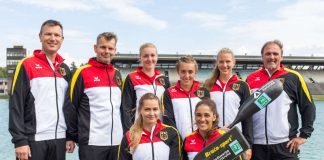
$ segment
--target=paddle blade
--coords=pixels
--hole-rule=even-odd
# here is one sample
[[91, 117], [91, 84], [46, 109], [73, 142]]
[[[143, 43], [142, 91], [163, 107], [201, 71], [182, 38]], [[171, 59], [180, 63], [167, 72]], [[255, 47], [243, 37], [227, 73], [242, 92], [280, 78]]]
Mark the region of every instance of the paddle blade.
[[264, 108], [281, 94], [283, 90], [283, 86], [281, 81], [277, 79], [270, 81], [254, 92], [240, 107], [240, 109], [235, 119], [227, 128], [231, 128], [238, 123], [246, 119], [255, 113]]

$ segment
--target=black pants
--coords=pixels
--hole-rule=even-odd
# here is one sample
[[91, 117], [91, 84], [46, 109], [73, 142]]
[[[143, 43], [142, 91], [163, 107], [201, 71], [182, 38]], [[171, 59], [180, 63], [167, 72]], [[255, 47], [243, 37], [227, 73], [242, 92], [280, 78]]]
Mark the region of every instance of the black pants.
[[83, 145], [79, 145], [79, 156], [80, 160], [117, 160], [118, 156], [118, 147], [120, 146], [99, 146]]
[[65, 160], [66, 144], [66, 139], [57, 139], [53, 140], [49, 140], [39, 141], [28, 142], [30, 143], [31, 155], [30, 160]]
[[298, 160], [298, 153], [293, 153], [289, 152], [289, 148], [286, 147], [286, 146], [288, 142], [284, 142], [284, 143], [269, 145], [260, 145], [254, 144], [252, 147], [252, 160]]

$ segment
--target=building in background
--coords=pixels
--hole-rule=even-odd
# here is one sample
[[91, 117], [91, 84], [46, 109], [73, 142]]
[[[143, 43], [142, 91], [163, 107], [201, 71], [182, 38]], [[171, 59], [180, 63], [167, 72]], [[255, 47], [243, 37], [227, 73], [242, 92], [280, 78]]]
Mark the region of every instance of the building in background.
[[8, 78], [0, 78], [0, 96], [7, 95], [8, 95]]
[[25, 48], [23, 46], [19, 45], [14, 45], [13, 48], [7, 48], [6, 61], [6, 66], [8, 75], [8, 79], [6, 85], [7, 83], [7, 90], [11, 87], [12, 79], [15, 69], [17, 65], [20, 61], [22, 59], [26, 57], [27, 52]]

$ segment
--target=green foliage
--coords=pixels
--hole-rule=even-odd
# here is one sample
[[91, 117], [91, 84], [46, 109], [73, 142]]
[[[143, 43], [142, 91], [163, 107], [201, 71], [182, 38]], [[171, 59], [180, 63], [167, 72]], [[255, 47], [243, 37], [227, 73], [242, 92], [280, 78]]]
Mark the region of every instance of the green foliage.
[[71, 69], [72, 75], [77, 69], [77, 65], [76, 67], [74, 60], [71, 64], [70, 71]]
[[7, 78], [8, 76], [8, 75], [6, 67], [0, 67], [0, 78]]

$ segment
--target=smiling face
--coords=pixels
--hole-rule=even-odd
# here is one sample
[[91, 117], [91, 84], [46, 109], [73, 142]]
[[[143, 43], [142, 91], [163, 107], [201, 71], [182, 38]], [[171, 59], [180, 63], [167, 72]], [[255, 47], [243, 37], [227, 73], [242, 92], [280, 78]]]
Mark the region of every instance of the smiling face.
[[147, 128], [144, 126], [152, 126], [156, 124], [158, 119], [161, 112], [159, 104], [159, 101], [155, 99], [147, 99], [143, 101], [143, 104], [140, 110], [140, 115], [142, 116], [144, 128]]
[[265, 68], [272, 74], [280, 68], [280, 66], [282, 59], [282, 51], [278, 45], [273, 43], [271, 43], [264, 47], [264, 49], [262, 55], [262, 60]]
[[220, 76], [231, 76], [232, 74], [232, 70], [235, 64], [235, 61], [233, 55], [230, 53], [229, 53], [223, 52], [225, 53], [220, 53], [217, 58], [216, 64], [220, 72]]
[[64, 39], [63, 34], [63, 32], [60, 26], [57, 25], [53, 26], [48, 25], [44, 25], [42, 28], [41, 32], [39, 34], [40, 41], [42, 45], [42, 51], [46, 54], [55, 54], [60, 48]]
[[142, 49], [140, 53], [140, 60], [143, 65], [143, 69], [148, 70], [155, 69], [155, 65], [156, 65], [158, 59], [157, 50], [155, 47], [146, 47]]
[[182, 88], [189, 90], [192, 86], [197, 72], [196, 71], [196, 67], [194, 63], [190, 63], [180, 62], [177, 72], [179, 76], [180, 80], [180, 84]]
[[97, 42], [96, 46], [95, 44], [94, 46], [94, 50], [96, 54], [96, 60], [102, 63], [109, 64], [115, 55], [116, 51], [116, 40], [114, 39], [107, 40], [103, 37], [101, 37]]
[[199, 130], [199, 132], [204, 133], [206, 133], [212, 130], [213, 128], [213, 122], [215, 122], [217, 117], [217, 115], [213, 113], [213, 112], [208, 105], [204, 104], [202, 104], [198, 106], [195, 111], [195, 118], [196, 124]]

